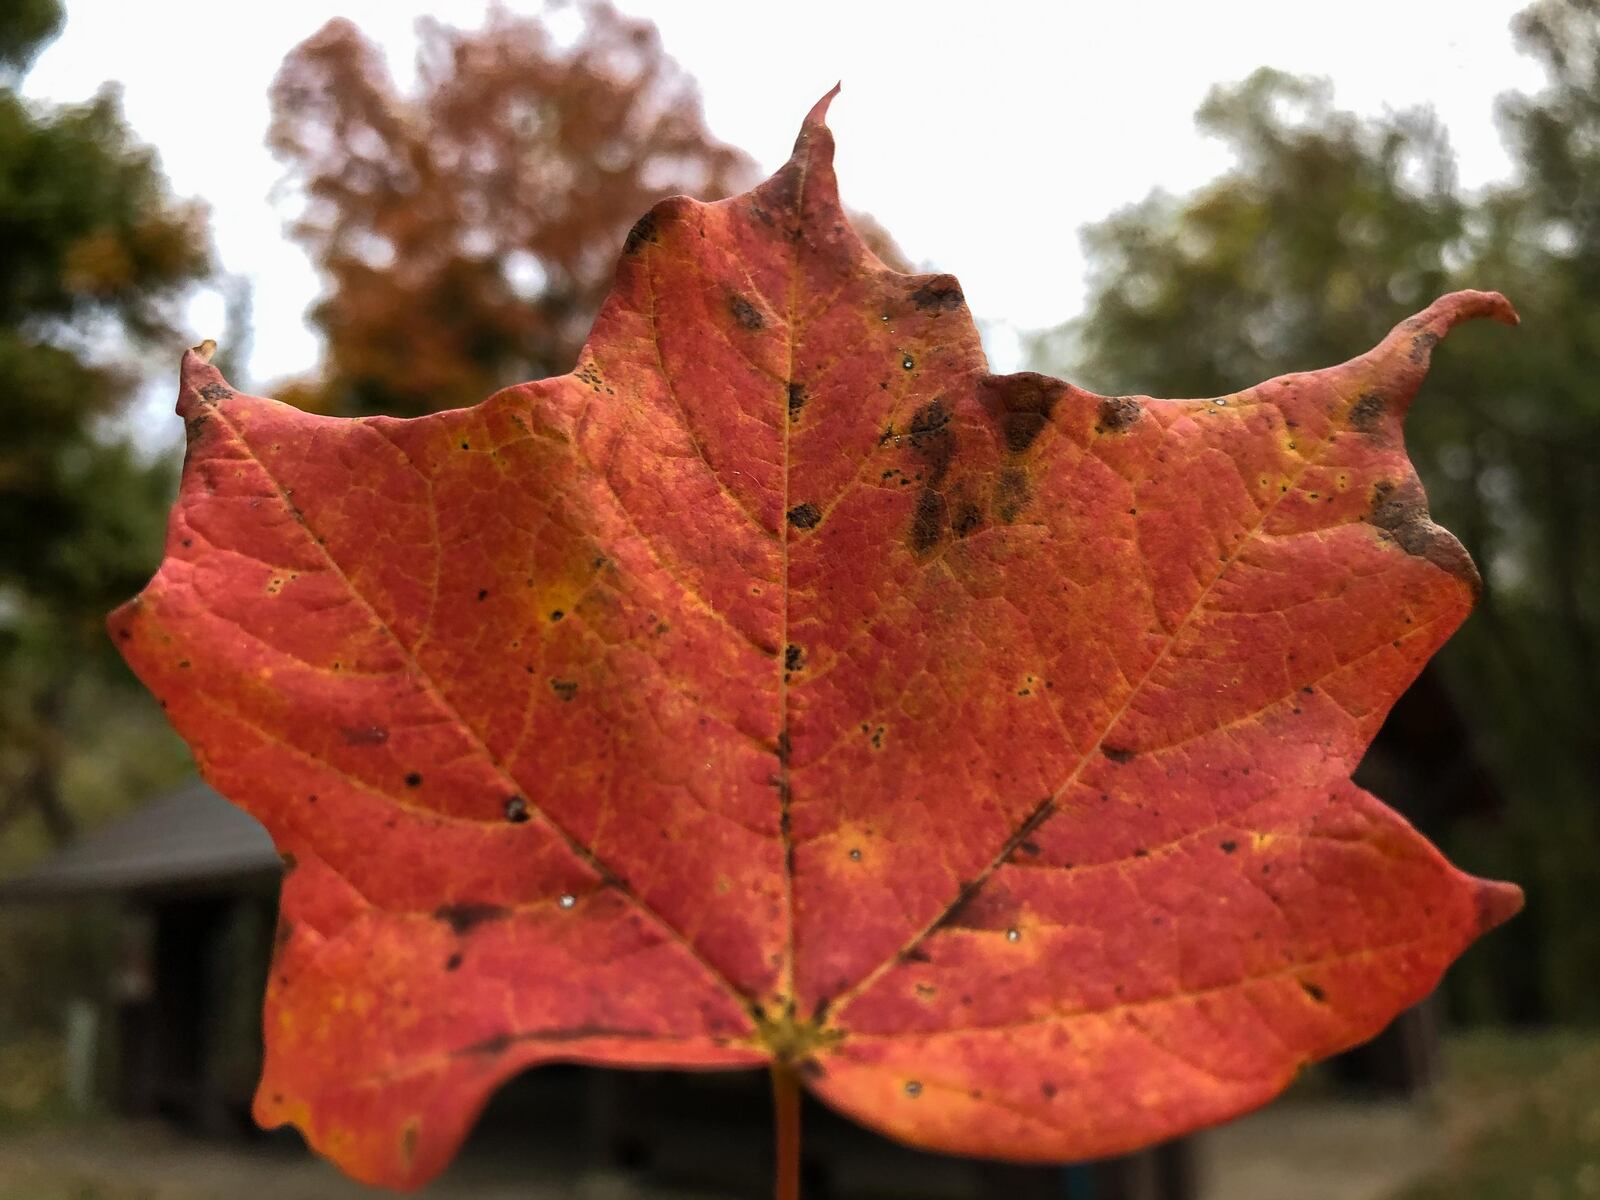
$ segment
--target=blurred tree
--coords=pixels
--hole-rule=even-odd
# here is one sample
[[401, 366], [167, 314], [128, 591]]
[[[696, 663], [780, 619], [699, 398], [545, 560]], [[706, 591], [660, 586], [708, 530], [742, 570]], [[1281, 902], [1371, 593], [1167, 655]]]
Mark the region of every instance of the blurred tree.
[[109, 87], [83, 105], [29, 104], [15, 90], [25, 66], [61, 24], [56, 0], [0, 6], [0, 60], [11, 70], [0, 78], [0, 378], [6, 428], [0, 443], [0, 833], [32, 813], [57, 843], [70, 837], [76, 821], [61, 792], [61, 774], [84, 698], [129, 678], [106, 643], [102, 621], [108, 608], [141, 586], [156, 559], [171, 482], [169, 466], [149, 462], [129, 441], [109, 433], [109, 423], [135, 396], [131, 373], [105, 363], [109, 352], [171, 342], [173, 308], [190, 286], [211, 273], [209, 239], [202, 209], [172, 199], [153, 152], [135, 143]]
[[470, 404], [505, 384], [569, 370], [610, 283], [616, 256], [631, 224], [655, 201], [674, 192], [721, 197], [749, 182], [750, 160], [707, 133], [693, 83], [664, 52], [654, 26], [597, 2], [549, 8], [543, 21], [492, 10], [483, 29], [463, 32], [428, 19], [421, 22], [415, 93], [400, 95], [376, 47], [346, 20], [334, 20], [289, 54], [275, 82], [270, 140], [303, 204], [290, 232], [306, 247], [330, 284], [311, 317], [326, 339], [322, 380], [288, 390], [284, 397], [322, 410], [403, 415]]
[[[621, 14], [604, 0], [555, 1], [537, 18], [492, 9], [483, 28], [465, 32], [428, 19], [420, 22], [416, 89], [403, 96], [385, 69], [381, 52], [348, 21], [336, 18], [288, 55], [273, 86], [270, 144], [288, 168], [286, 180], [301, 208], [289, 229], [325, 275], [329, 288], [310, 313], [326, 342], [321, 375], [279, 387], [281, 398], [320, 411], [406, 415], [473, 404], [498, 387], [569, 370], [608, 289], [627, 229], [657, 200], [678, 192], [714, 200], [749, 185], [755, 168], [744, 154], [715, 140], [704, 124], [695, 84], [665, 52], [653, 24]], [[870, 217], [856, 216], [855, 226], [883, 261], [903, 269], [901, 252]]]
[[1037, 341], [1034, 358], [1103, 391], [1182, 395], [1223, 394], [1277, 373], [1339, 361], [1371, 346], [1398, 318], [1452, 287], [1495, 287], [1513, 297], [1527, 325], [1521, 334], [1479, 324], [1456, 331], [1408, 419], [1407, 438], [1440, 522], [1459, 534], [1488, 577], [1481, 608], [1438, 658], [1439, 672], [1508, 802], [1501, 811], [1444, 815], [1417, 794], [1408, 808], [1470, 866], [1526, 885], [1530, 901], [1516, 937], [1491, 939], [1452, 976], [1457, 1006], [1478, 1017], [1600, 1019], [1600, 928], [1591, 917], [1600, 868], [1600, 485], [1600, 53], [1598, 0], [1545, 0], [1516, 19], [1517, 38], [1548, 68], [1552, 87], [1536, 96], [1504, 97], [1501, 112], [1518, 167], [1514, 181], [1480, 197], [1461, 194], [1444, 131], [1429, 113], [1415, 110], [1370, 121], [1332, 108], [1327, 85], [1263, 70], [1238, 86], [1215, 89], [1197, 116], [1202, 129], [1228, 141], [1238, 162], [1225, 176], [1186, 198], [1158, 194], [1086, 231], [1091, 296], [1086, 317]]

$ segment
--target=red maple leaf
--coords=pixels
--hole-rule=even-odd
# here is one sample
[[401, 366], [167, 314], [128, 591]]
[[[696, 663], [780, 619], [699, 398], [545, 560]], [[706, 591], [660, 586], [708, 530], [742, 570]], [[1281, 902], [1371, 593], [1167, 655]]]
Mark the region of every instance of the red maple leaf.
[[1101, 397], [1039, 375], [990, 376], [955, 279], [894, 273], [867, 253], [840, 214], [822, 102], [806, 120], [791, 161], [757, 190], [716, 204], [664, 201], [633, 228], [611, 293], [574, 374], [504, 390], [476, 407], [411, 420], [322, 418], [232, 391], [200, 354], [185, 356], [180, 404], [191, 441], [164, 564], [110, 627], [217, 787], [267, 825], [287, 862], [257, 1118], [298, 1124], [315, 1146], [362, 1180], [416, 1186], [444, 1167], [495, 1085], [542, 1060], [700, 1068], [788, 1063], [823, 1100], [892, 1136], [937, 1149], [1038, 1161], [1108, 1155], [1232, 1116], [1276, 1094], [1303, 1064], [1363, 1040], [1428, 991], [1465, 944], [1518, 909], [1517, 889], [1467, 877], [1349, 777], [1392, 702], [1470, 609], [1479, 580], [1457, 540], [1431, 522], [1399, 428], [1437, 342], [1463, 318], [1516, 319], [1502, 296], [1465, 291], [1441, 299], [1356, 360], [1210, 400]]

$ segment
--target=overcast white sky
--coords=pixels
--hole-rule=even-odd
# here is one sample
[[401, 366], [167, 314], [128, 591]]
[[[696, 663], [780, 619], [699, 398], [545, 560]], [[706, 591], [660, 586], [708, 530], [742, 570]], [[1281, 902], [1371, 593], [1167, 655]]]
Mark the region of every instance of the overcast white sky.
[[[1450, 128], [1465, 182], [1475, 186], [1503, 174], [1508, 165], [1492, 119], [1493, 98], [1506, 89], [1539, 87], [1538, 69], [1514, 52], [1507, 26], [1520, 1], [1480, 0], [1450, 5], [1361, 0], [1322, 6], [1271, 0], [1077, 2], [807, 0], [802, 4], [689, 0], [621, 0], [621, 8], [655, 19], [667, 48], [699, 81], [711, 130], [771, 170], [784, 160], [803, 113], [837, 79], [845, 85], [831, 112], [844, 202], [875, 215], [920, 266], [958, 274], [998, 370], [1017, 366], [1017, 332], [1056, 324], [1079, 312], [1084, 294], [1077, 229], [1160, 186], [1182, 190], [1209, 179], [1227, 164], [1223, 148], [1195, 132], [1192, 114], [1212, 82], [1238, 80], [1262, 64], [1332, 78], [1340, 105], [1371, 113], [1430, 102]], [[66, 0], [69, 24], [26, 81], [28, 94], [58, 100], [84, 99], [105, 79], [121, 81], [132, 127], [159, 150], [176, 190], [210, 202], [222, 265], [252, 278], [256, 291], [252, 384], [307, 369], [318, 347], [302, 316], [319, 285], [308, 263], [281, 235], [282, 216], [266, 197], [280, 170], [264, 147], [268, 83], [287, 50], [334, 14], [348, 15], [385, 45], [397, 75], [409, 75], [413, 19], [424, 11], [464, 26], [478, 22], [484, 4], [385, 0], [251, 0]], [[221, 305], [214, 299], [193, 309], [194, 338], [220, 333]], [[513, 11], [537, 9], [537, 0], [509, 0]]]

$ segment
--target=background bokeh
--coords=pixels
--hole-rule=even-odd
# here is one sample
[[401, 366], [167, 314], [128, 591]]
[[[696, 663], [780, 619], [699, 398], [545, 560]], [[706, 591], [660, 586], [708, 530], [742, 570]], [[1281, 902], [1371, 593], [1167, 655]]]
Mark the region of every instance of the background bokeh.
[[[1019, 5], [994, 18], [968, 5], [887, 6], [916, 27], [825, 8], [836, 41], [880, 55], [894, 87], [861, 89], [883, 124], [840, 133], [889, 162], [861, 169], [876, 216], [919, 212], [899, 245], [865, 212], [856, 220], [887, 261], [981, 278], [973, 301], [998, 366], [1043, 369], [1107, 394], [1210, 395], [1351, 357], [1444, 290], [1493, 286], [1515, 300], [1524, 327], [1465, 326], [1439, 355], [1406, 431], [1438, 520], [1464, 541], [1487, 579], [1481, 607], [1400, 704], [1362, 773], [1466, 869], [1523, 884], [1528, 910], [1455, 967], [1430, 1013], [1448, 1032], [1421, 1072], [1403, 1072], [1404, 1113], [1439, 1143], [1416, 1167], [1335, 1197], [1600, 1197], [1600, 574], [1600, 3], [1546, 0], [1416, 19], [1356, 5], [1324, 47], [1254, 4], [1214, 4], [1203, 28], [1165, 4], [1124, 4], [1134, 25], [1100, 25], [1077, 5]], [[126, 48], [146, 112], [162, 86], [196, 111], [248, 87], [271, 58], [236, 139], [255, 159], [199, 134], [215, 164], [190, 198], [175, 193], [161, 156], [195, 162], [196, 144], [153, 116], [151, 134], [129, 118], [114, 73], [71, 100], [59, 94], [98, 52], [49, 55], [111, 36], [119, 19], [91, 0], [14, 0], [0, 7], [0, 877], [17, 876], [191, 779], [187, 754], [105, 641], [102, 618], [154, 569], [180, 451], [178, 422], [164, 415], [180, 347], [211, 335], [234, 383], [324, 413], [410, 415], [474, 402], [499, 385], [567, 370], [601, 301], [625, 230], [659, 196], [730, 194], [780, 160], [805, 103], [747, 93], [752, 74], [708, 73], [705, 95], [662, 31], [683, 30], [683, 62], [785, 55], [784, 15], [731, 17], [723, 45], [680, 8], [582, 3], [442, 13], [397, 36], [393, 11], [333, 19], [285, 5], [273, 30], [303, 21], [291, 42], [244, 47], [219, 16], [204, 30], [148, 5], [141, 20], [165, 36]], [[116, 1088], [102, 1087], [88, 1117], [66, 1097], [70, 1011], [114, 1011], [138, 953], [126, 896], [0, 905], [0, 1197], [169, 1195], [51, 1171], [43, 1150], [92, 1121], [100, 1145], [116, 1145]], [[253, 1070], [259, 953], [271, 916], [253, 909], [219, 934], [223, 982], [215, 1073], [246, 1094]], [[1058, 1195], [1178, 1197], [1184, 1183], [1113, 1183], [1078, 1174]], [[1116, 181], [1058, 126], [1118, 124]], [[901, 62], [933, 36], [973, 39], [963, 72]], [[1356, 1122], [1325, 1170], [1363, 1178], [1362, 1150], [1394, 1132]], [[983, 98], [1054, 63], [1031, 111], [1003, 111]], [[724, 140], [710, 114], [738, 107], [769, 143], [747, 151]], [[1009, 63], [991, 26], [1058, 39], [1050, 58], [1032, 44]], [[1006, 313], [1000, 257], [1027, 282], [1024, 324]], [[259, 298], [292, 295], [299, 279], [318, 289], [305, 312], [265, 312]], [[1312, 1079], [1308, 1102], [1355, 1103], [1338, 1081], [1359, 1069]], [[647, 1153], [603, 1156], [637, 1186], [648, 1186]], [[1047, 212], [1020, 257], [998, 230]], [[1254, 1196], [1243, 1174], [1221, 1191], [1216, 1169], [1199, 1172], [1208, 1195]], [[1174, 118], [1205, 71], [1216, 71], [1191, 124]], [[1273, 1153], [1266, 1138], [1234, 1148], [1238, 1172]], [[272, 179], [241, 200], [241, 184], [270, 152]], [[262, 352], [305, 336], [315, 362]], [[943, 246], [919, 223], [929, 209], [953, 231]], [[1126, 97], [1103, 84], [1114, 51]], [[1417, 77], [1446, 89], [1436, 112]]]

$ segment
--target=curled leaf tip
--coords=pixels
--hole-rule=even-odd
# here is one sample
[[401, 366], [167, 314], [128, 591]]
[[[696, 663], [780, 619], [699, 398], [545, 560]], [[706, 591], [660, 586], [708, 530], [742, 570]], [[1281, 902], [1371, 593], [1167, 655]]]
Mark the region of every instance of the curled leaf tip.
[[192, 348], [192, 352], [203, 362], [209, 363], [217, 348], [217, 342], [213, 339], [208, 338]]
[[1510, 883], [1482, 880], [1476, 897], [1481, 931], [1486, 932], [1504, 923], [1521, 911], [1524, 905], [1524, 895], [1520, 887]]
[[839, 94], [843, 82], [836, 82], [831, 89], [816, 102], [810, 110], [804, 120], [804, 125], [808, 127], [825, 125], [827, 113], [832, 101]]
[[1502, 293], [1491, 291], [1461, 290], [1442, 296], [1420, 314], [1418, 319], [1443, 322], [1443, 332], [1465, 321], [1480, 318], [1490, 318], [1504, 324], [1514, 326], [1521, 322], [1514, 308]]

